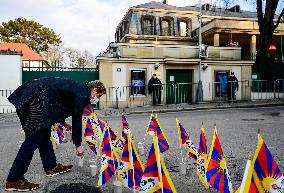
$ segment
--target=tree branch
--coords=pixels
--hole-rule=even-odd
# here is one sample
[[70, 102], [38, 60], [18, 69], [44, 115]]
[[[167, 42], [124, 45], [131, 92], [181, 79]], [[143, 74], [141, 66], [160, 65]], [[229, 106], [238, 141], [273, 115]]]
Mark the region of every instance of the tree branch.
[[274, 26], [274, 30], [277, 28], [284, 14], [284, 8], [283, 8], [280, 15], [279, 16], [277, 21], [275, 25]]

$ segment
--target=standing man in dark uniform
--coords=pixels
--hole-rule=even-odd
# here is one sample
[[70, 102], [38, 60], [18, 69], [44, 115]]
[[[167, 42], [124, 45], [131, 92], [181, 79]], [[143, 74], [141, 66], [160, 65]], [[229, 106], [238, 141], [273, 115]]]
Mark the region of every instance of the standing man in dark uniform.
[[[42, 78], [32, 80], [22, 85], [12, 93], [8, 99], [15, 107], [22, 126], [26, 134], [26, 139], [22, 144], [14, 161], [11, 168], [7, 179], [6, 186], [6, 191], [29, 191], [40, 188], [38, 184], [31, 183], [23, 177], [27, 171], [33, 156], [35, 150], [38, 149], [40, 154], [44, 170], [49, 177], [70, 171], [73, 165], [65, 166], [56, 162], [56, 158], [50, 138], [51, 132], [51, 126], [55, 123], [59, 122], [68, 130], [72, 130], [72, 134], [73, 142], [76, 148], [76, 154], [79, 156], [83, 156], [84, 152], [81, 146], [82, 138], [82, 113], [84, 108], [92, 101], [96, 103], [103, 94], [105, 94], [106, 90], [103, 84], [99, 81], [93, 81], [87, 84], [83, 84], [69, 79], [57, 78]], [[66, 123], [65, 119], [70, 116], [72, 116], [72, 126]]]
[[236, 95], [235, 91], [237, 90], [237, 92], [239, 87], [238, 82], [238, 80], [235, 75], [234, 72], [231, 72], [230, 76], [227, 81], [227, 91], [228, 101], [229, 103], [234, 102], [236, 102]]
[[161, 81], [157, 78], [156, 74], [153, 74], [152, 78], [150, 79], [148, 83], [148, 87], [149, 93], [152, 93], [152, 97], [153, 105], [156, 106], [157, 104], [157, 100], [159, 105], [160, 103], [161, 105], [161, 95], [162, 85]]

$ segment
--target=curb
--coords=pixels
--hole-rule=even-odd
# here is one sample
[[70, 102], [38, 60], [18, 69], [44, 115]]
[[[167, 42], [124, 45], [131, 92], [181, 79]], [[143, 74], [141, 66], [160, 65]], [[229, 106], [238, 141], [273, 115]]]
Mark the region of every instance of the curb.
[[[149, 114], [153, 112], [161, 113], [176, 112], [187, 112], [194, 111], [211, 110], [228, 109], [232, 109], [251, 108], [267, 107], [278, 106], [284, 106], [284, 103], [268, 103], [264, 104], [249, 104], [234, 106], [229, 106], [231, 105], [225, 106], [219, 106], [201, 107], [185, 108], [167, 109], [152, 110], [136, 111], [132, 111], [126, 112], [127, 115], [144, 114]], [[112, 115], [106, 115], [109, 116], [114, 116]]]

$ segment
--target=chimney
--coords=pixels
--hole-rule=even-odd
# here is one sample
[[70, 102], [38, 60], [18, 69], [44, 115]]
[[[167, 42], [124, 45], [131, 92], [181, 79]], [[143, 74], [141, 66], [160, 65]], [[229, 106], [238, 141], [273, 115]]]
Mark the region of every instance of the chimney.
[[168, 5], [175, 6], [176, 6], [176, 4], [175, 0], [163, 0], [163, 3]]
[[235, 6], [229, 9], [229, 11], [234, 12], [235, 12], [239, 13], [240, 11], [240, 6], [239, 5], [235, 5]]

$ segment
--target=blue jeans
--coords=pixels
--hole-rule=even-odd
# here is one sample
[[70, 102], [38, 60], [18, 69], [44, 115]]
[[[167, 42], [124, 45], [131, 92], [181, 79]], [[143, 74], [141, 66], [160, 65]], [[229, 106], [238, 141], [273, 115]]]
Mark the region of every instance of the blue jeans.
[[30, 135], [26, 135], [26, 139], [25, 140], [22, 144], [15, 159], [11, 168], [8, 176], [7, 181], [12, 182], [23, 179], [24, 175], [27, 171], [32, 159], [35, 150], [38, 148], [39, 150], [40, 155], [45, 172], [50, 170], [54, 168], [56, 165], [56, 158], [50, 138], [51, 134], [51, 128], [47, 128], [35, 134]]

